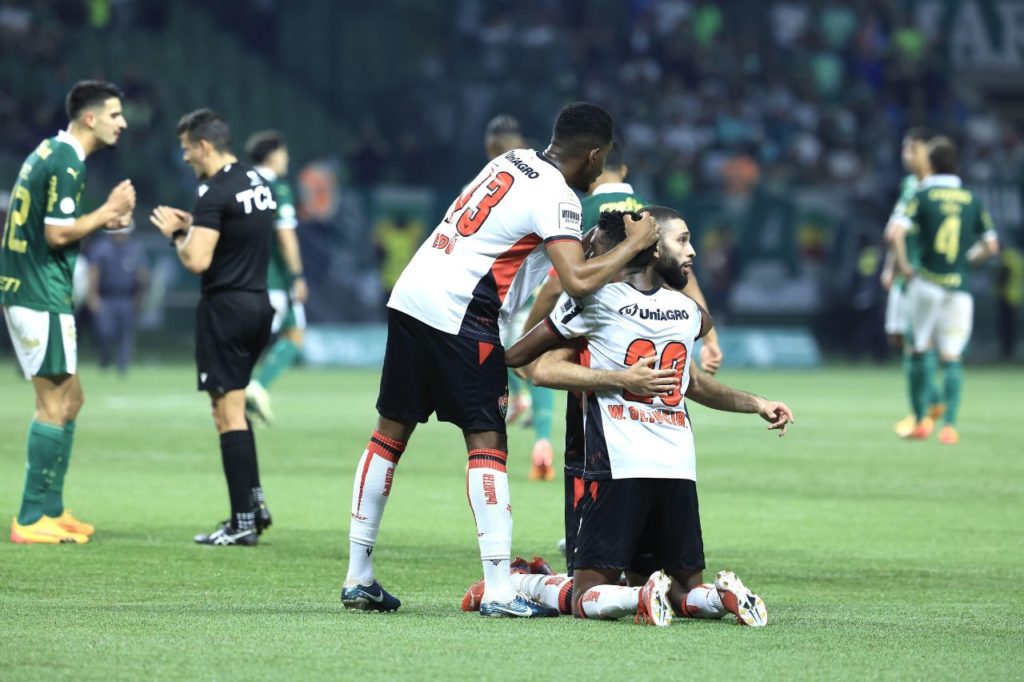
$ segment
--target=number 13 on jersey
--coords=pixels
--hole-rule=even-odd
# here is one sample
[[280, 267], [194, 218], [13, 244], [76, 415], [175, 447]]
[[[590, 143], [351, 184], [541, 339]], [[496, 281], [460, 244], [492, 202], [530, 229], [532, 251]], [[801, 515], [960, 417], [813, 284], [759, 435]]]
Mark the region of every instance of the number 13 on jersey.
[[[492, 174], [467, 189], [453, 204], [445, 218], [445, 222], [451, 224], [456, 213], [463, 211], [456, 223], [456, 229], [461, 236], [468, 237], [479, 231], [488, 217], [492, 209], [501, 201], [511, 188], [514, 182], [514, 177], [506, 171], [500, 171], [495, 174], [492, 170]], [[487, 192], [481, 196], [474, 206], [467, 206], [479, 187], [486, 182]]]

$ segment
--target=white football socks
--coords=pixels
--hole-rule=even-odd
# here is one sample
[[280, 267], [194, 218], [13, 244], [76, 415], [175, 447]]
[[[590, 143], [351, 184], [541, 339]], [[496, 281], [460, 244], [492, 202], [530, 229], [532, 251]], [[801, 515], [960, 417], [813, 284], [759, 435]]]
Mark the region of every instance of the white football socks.
[[580, 606], [586, 618], [608, 619], [617, 619], [626, 615], [631, 615], [637, 612], [639, 603], [640, 587], [629, 587], [613, 585], [598, 585], [586, 591], [580, 599]]
[[684, 598], [682, 607], [686, 617], [697, 618], [715, 619], [724, 617], [728, 613], [723, 604], [718, 591], [713, 584], [702, 584], [688, 592]]
[[515, 590], [533, 600], [546, 606], [558, 609], [563, 614], [567, 615], [571, 613], [572, 578], [564, 575], [545, 575], [512, 573], [511, 582]]
[[493, 601], [506, 602], [514, 599], [515, 593], [510, 580], [510, 568], [512, 521], [509, 486], [505, 463], [508, 453], [493, 449], [475, 449], [469, 451], [469, 466], [466, 473], [467, 495], [475, 520], [485, 583], [483, 602]]
[[406, 444], [374, 432], [359, 462], [354, 481], [351, 508], [349, 565], [345, 585], [369, 585], [374, 579], [372, 554], [386, 502], [389, 496], [396, 468]]

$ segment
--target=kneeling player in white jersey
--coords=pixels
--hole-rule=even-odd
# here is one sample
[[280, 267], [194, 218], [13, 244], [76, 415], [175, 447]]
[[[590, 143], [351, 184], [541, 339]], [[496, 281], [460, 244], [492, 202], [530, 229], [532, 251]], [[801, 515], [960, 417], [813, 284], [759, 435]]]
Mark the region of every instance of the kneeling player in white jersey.
[[351, 511], [349, 567], [340, 599], [349, 608], [394, 611], [400, 600], [385, 592], [374, 576], [372, 556], [385, 504], [391, 492], [396, 467], [417, 424], [426, 422], [432, 413], [462, 429], [468, 454], [467, 494], [473, 513], [486, 583], [480, 614], [499, 617], [528, 617], [553, 614], [517, 595], [510, 582], [512, 516], [506, 464], [507, 370], [499, 333], [553, 265], [567, 291], [578, 296], [590, 294], [612, 279], [631, 258], [657, 241], [657, 228], [649, 217], [628, 223], [628, 238], [603, 256], [586, 261], [580, 241], [581, 207], [573, 189], [584, 191], [600, 173], [614, 136], [611, 116], [591, 103], [576, 103], [563, 108], [556, 121], [551, 142], [545, 151], [513, 150], [489, 162], [452, 206], [400, 276], [388, 304], [388, 336], [377, 408], [380, 417], [360, 460], [354, 480]]
[[[731, 571], [720, 571], [713, 585], [703, 583], [704, 560], [695, 482], [695, 452], [683, 395], [718, 410], [759, 414], [783, 434], [794, 416], [787, 406], [724, 386], [706, 375], [690, 374], [689, 359], [695, 341], [712, 326], [707, 314], [691, 299], [674, 290], [683, 287], [694, 256], [686, 223], [671, 209], [656, 207], [646, 209], [658, 221], [661, 234], [656, 257], [650, 251], [635, 258], [623, 273], [622, 280], [578, 300], [563, 295], [554, 314], [507, 351], [510, 364], [528, 362], [560, 339], [585, 338], [591, 369], [570, 362], [575, 349], [560, 349], [544, 355], [535, 366], [534, 381], [549, 387], [584, 391], [584, 489], [578, 502], [579, 522], [574, 561], [572, 612], [579, 617], [617, 618], [635, 612], [637, 621], [667, 626], [675, 615], [719, 618], [732, 611], [742, 623], [761, 627], [768, 622], [764, 602], [748, 590]], [[680, 378], [658, 396], [636, 395], [622, 389], [624, 376], [630, 367], [655, 357], [661, 370], [674, 370]], [[559, 603], [552, 578], [517, 577], [517, 587], [553, 607]], [[598, 239], [612, 245], [622, 238], [623, 213], [602, 213]], [[618, 586], [620, 572], [657, 569], [641, 588]]]

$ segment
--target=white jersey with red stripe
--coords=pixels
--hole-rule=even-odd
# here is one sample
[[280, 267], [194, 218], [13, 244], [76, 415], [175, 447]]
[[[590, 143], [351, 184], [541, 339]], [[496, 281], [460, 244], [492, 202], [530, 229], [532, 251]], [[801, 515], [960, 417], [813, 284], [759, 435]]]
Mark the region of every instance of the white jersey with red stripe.
[[418, 250], [396, 283], [387, 305], [443, 332], [499, 343], [499, 332], [544, 278], [551, 265], [543, 246], [557, 240], [581, 240], [582, 210], [580, 202], [556, 166], [534, 150], [514, 150], [492, 160], [452, 204], [444, 218]]
[[625, 391], [610, 391], [585, 394], [583, 404], [584, 434], [583, 477], [588, 479], [661, 478], [697, 480], [694, 441], [684, 400], [690, 377], [688, 359], [701, 332], [702, 310], [692, 299], [679, 292], [662, 288], [644, 292], [622, 281], [605, 286], [593, 294], [578, 300], [563, 294], [548, 321], [549, 327], [562, 338], [586, 337], [590, 368], [621, 371], [645, 357], [656, 356], [658, 369], [673, 368], [682, 372], [679, 387], [669, 395], [657, 397], [641, 397]]

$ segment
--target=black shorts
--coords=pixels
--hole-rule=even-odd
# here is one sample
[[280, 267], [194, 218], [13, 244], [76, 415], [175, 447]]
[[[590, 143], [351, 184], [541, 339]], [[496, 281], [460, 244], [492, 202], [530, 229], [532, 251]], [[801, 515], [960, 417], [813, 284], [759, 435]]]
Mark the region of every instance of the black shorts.
[[220, 394], [233, 390], [244, 389], [250, 382], [252, 370], [270, 340], [273, 310], [266, 292], [225, 291], [202, 296], [196, 310], [196, 344], [195, 353], [197, 368], [198, 390]]
[[500, 343], [490, 344], [440, 331], [408, 315], [388, 308], [388, 333], [377, 407], [378, 413], [385, 418], [408, 423], [425, 423], [432, 413], [436, 413], [438, 420], [452, 423], [469, 432], [493, 431], [505, 434], [505, 418], [508, 402], [507, 370], [503, 348]]
[[565, 546], [567, 570], [567, 575], [571, 576], [573, 574], [576, 539], [580, 516], [578, 512], [580, 503], [585, 489], [585, 482], [581, 477], [573, 476], [567, 471], [564, 476], [564, 487], [565, 499], [564, 520]]
[[574, 569], [636, 570], [650, 572], [654, 570], [701, 570], [705, 568], [696, 484], [691, 480], [638, 478], [613, 480], [585, 481], [581, 498], [576, 510], [579, 516], [579, 527], [575, 542]]

